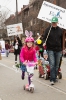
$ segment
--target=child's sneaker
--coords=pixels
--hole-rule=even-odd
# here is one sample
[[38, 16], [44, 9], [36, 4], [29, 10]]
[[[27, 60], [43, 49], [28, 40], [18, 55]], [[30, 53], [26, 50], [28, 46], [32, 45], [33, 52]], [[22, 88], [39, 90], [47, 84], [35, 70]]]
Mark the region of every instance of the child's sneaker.
[[29, 84], [27, 84], [26, 87], [26, 89], [29, 89]]
[[25, 74], [25, 72], [22, 72], [22, 77], [21, 75], [22, 80], [24, 80]]
[[24, 80], [24, 76], [21, 76], [22, 80]]

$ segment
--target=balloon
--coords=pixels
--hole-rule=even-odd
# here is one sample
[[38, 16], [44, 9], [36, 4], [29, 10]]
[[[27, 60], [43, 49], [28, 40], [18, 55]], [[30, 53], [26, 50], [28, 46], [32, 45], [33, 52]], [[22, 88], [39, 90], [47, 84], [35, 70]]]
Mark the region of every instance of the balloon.
[[38, 39], [37, 42], [37, 44], [41, 44], [42, 42], [42, 40]]

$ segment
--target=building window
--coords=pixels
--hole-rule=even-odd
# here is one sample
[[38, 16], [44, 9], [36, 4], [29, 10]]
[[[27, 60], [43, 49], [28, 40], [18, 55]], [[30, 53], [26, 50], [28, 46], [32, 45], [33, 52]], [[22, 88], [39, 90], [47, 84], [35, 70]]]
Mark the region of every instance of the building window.
[[39, 19], [36, 19], [36, 23], [39, 24], [40, 20], [39, 22]]
[[38, 11], [41, 7], [42, 6], [38, 4]]
[[65, 34], [65, 49], [66, 47], [66, 32]]
[[65, 49], [66, 47], [66, 41], [65, 43]]
[[30, 22], [29, 21], [27, 25], [29, 26], [26, 27], [30, 27]]
[[34, 3], [33, 6], [33, 10], [35, 10], [33, 11], [38, 10], [39, 6], [38, 7], [38, 3]]
[[36, 24], [36, 18], [33, 19], [33, 24]]
[[50, 0], [51, 3], [55, 2], [53, 1], [55, 0]]
[[29, 10], [28, 12], [28, 17], [29, 15]]
[[66, 37], [66, 32], [65, 34], [65, 39]]
[[28, 15], [29, 17], [29, 10], [25, 10], [27, 11], [24, 11], [24, 13], [25, 19]]

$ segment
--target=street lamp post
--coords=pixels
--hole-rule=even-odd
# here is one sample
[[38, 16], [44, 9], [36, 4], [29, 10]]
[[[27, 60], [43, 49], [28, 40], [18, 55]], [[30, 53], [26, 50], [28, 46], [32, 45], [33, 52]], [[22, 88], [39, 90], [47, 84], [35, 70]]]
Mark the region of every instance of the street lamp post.
[[16, 1], [16, 23], [18, 23], [18, 4], [17, 0]]

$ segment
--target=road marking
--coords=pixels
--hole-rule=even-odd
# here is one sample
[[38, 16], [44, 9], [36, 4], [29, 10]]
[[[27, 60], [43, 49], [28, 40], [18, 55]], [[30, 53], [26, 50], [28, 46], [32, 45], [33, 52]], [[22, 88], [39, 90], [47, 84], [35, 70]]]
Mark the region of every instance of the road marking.
[[[66, 95], [66, 92], [63, 90], [57, 87], [52, 86], [40, 81], [36, 79], [32, 79], [39, 83], [50, 88], [55, 90]], [[0, 65], [1, 65], [11, 70], [15, 71], [14, 68], [11, 68], [4, 64], [0, 63]], [[20, 73], [19, 71], [18, 73]]]
[[15, 71], [13, 67], [11, 68], [4, 64], [0, 63], [0, 65], [1, 65], [11, 70], [14, 70]]
[[[14, 64], [16, 62], [14, 61], [15, 62], [11, 61], [13, 62], [9, 61], [9, 59], [5, 60], [4, 58], [4, 61]], [[17, 62], [18, 62], [18, 61], [17, 60]]]
[[4, 59], [4, 61], [14, 64], [15, 60], [14, 62], [9, 61]]
[[33, 79], [38, 82], [39, 82], [39, 83], [44, 85], [45, 86], [49, 87], [53, 89], [66, 95], [66, 92], [65, 92], [59, 88], [57, 87], [52, 86], [45, 83], [38, 80]]

